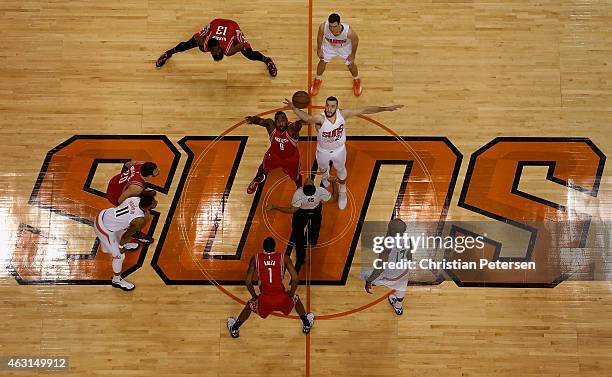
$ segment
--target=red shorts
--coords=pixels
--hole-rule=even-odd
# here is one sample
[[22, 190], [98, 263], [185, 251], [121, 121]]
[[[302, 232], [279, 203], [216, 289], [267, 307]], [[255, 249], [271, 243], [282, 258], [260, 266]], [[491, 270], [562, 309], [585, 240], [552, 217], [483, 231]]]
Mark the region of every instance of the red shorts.
[[249, 306], [252, 311], [256, 313], [262, 318], [266, 318], [271, 313], [275, 311], [279, 311], [286, 315], [290, 314], [294, 307], [299, 295], [295, 294], [292, 299], [286, 292], [275, 294], [260, 294], [256, 300], [249, 300]]
[[264, 156], [263, 163], [263, 168], [266, 173], [272, 170], [277, 168], [281, 168], [286, 175], [295, 182], [298, 178], [300, 170], [300, 157], [299, 153], [294, 153], [291, 157], [285, 158], [280, 157], [272, 153], [268, 150]]

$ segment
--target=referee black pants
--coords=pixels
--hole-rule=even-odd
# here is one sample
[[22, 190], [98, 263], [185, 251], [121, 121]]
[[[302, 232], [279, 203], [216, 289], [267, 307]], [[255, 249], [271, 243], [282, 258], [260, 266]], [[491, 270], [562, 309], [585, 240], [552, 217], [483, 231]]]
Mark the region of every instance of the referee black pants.
[[311, 210], [298, 209], [293, 215], [292, 222], [292, 229], [291, 240], [293, 243], [296, 250], [296, 261], [295, 268], [298, 273], [305, 262], [306, 254], [306, 237], [304, 232], [306, 231], [310, 245], [315, 246], [318, 240], [321, 224], [321, 205], [315, 209]]

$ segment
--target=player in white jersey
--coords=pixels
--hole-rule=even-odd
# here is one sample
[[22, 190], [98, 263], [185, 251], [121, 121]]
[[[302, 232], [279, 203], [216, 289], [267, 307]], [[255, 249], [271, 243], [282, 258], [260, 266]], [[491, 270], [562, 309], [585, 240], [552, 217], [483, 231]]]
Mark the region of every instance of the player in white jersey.
[[157, 206], [157, 202], [154, 197], [148, 195], [140, 197], [129, 197], [116, 207], [103, 210], [96, 216], [94, 227], [95, 232], [101, 244], [102, 251], [111, 255], [113, 259], [112, 264], [114, 275], [111, 281], [112, 286], [127, 291], [133, 290], [135, 286], [121, 277], [122, 265], [125, 258], [124, 252], [138, 248], [138, 244], [129, 242], [134, 234], [142, 230], [146, 223], [146, 217], [149, 216], [149, 211]]
[[[409, 268], [382, 268], [365, 271], [360, 272], [360, 278], [365, 281], [365, 288], [366, 292], [371, 294], [372, 286], [385, 286], [395, 290], [395, 294], [388, 295], [388, 301], [397, 315], [403, 315], [403, 301], [409, 280]], [[402, 260], [411, 260], [411, 248], [399, 249], [395, 246], [389, 249], [386, 249], [381, 253], [376, 256], [384, 262], [396, 263]], [[398, 234], [402, 235], [406, 230], [406, 225], [401, 219], [394, 219], [389, 222], [386, 236], [390, 236], [394, 237]]]
[[402, 105], [380, 106], [371, 106], [355, 109], [338, 109], [338, 101], [336, 97], [328, 97], [326, 101], [324, 112], [312, 116], [294, 106], [292, 102], [285, 98], [284, 104], [290, 107], [299, 118], [314, 125], [318, 133], [317, 138], [317, 146], [316, 157], [319, 170], [322, 176], [322, 182], [325, 187], [329, 187], [329, 177], [330, 163], [332, 163], [336, 171], [339, 182], [339, 191], [338, 204], [340, 209], [344, 209], [347, 204], [346, 186], [347, 174], [347, 170], [345, 166], [346, 158], [346, 142], [345, 121], [352, 116], [364, 114], [372, 114], [387, 111], [394, 111], [404, 106]]
[[310, 95], [315, 97], [318, 93], [322, 82], [322, 76], [327, 65], [333, 57], [340, 57], [348, 68], [353, 77], [353, 90], [355, 96], [360, 96], [362, 92], [361, 82], [355, 60], [359, 39], [357, 33], [346, 23], [341, 23], [339, 15], [334, 13], [329, 16], [327, 21], [321, 24], [318, 31], [317, 42], [317, 54], [320, 60], [317, 66], [317, 73], [310, 90]]

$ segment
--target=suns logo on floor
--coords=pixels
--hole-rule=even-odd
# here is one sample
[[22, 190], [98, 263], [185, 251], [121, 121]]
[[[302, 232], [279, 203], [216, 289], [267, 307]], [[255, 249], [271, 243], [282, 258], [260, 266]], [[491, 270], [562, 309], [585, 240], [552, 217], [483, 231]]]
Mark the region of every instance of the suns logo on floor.
[[[263, 239], [271, 234], [287, 244], [290, 231], [289, 215], [268, 213], [262, 209], [266, 202], [289, 202], [295, 186], [280, 173], [271, 175], [253, 196], [234, 194], [245, 189], [235, 183], [251, 179], [238, 176], [248, 138], [244, 136], [208, 137], [204, 136], [186, 136], [178, 142], [187, 158], [162, 230], [158, 232], [158, 212], [146, 231], [159, 237], [151, 264], [166, 284], [242, 284], [249, 257], [259, 251]], [[342, 285], [346, 283], [368, 207], [382, 166], [391, 165], [403, 167], [404, 174], [397, 177], [400, 189], [395, 198], [394, 214], [399, 217], [429, 221], [445, 221], [463, 156], [447, 138], [438, 137], [348, 136], [347, 167], [349, 171], [350, 203], [346, 210], [340, 211], [334, 206], [325, 207], [319, 245], [311, 255], [311, 284]], [[537, 261], [545, 257], [546, 246], [537, 236], [541, 230], [528, 224], [551, 215], [563, 219], [570, 215], [568, 208], [519, 190], [518, 186], [524, 166], [544, 166], [548, 168], [547, 180], [596, 197], [606, 157], [588, 138], [496, 138], [471, 155], [458, 206], [530, 232], [532, 236], [523, 260]], [[90, 186], [97, 168], [101, 163], [120, 163], [133, 159], [155, 161], [162, 173], [151, 181], [151, 188], [168, 195], [181, 155], [176, 146], [165, 136], [102, 136], [82, 135], [73, 137], [48, 152], [28, 203], [89, 226], [99, 210], [110, 207], [104, 193]], [[92, 252], [76, 255], [64, 254], [50, 259], [46, 253], [49, 247], [63, 247], [69, 240], [67, 235], [58, 233], [52, 226], [20, 224], [10, 269], [21, 284], [107, 284], [112, 271], [109, 256], [101, 252], [92, 232]], [[503, 270], [484, 270], [477, 273], [457, 270], [452, 276], [459, 285], [479, 285], [486, 280], [488, 286], [552, 286], [559, 280], [559, 271], [533, 271], [519, 277]], [[566, 231], [574, 233], [566, 247], [579, 247], [585, 243], [590, 218], [585, 214], [572, 213], [576, 226]], [[303, 137], [299, 144], [303, 172], [316, 171], [314, 153], [316, 140]], [[124, 264], [128, 274], [141, 267], [148, 250], [146, 246], [128, 255]], [[233, 206], [244, 206], [244, 200], [251, 200], [244, 218], [233, 220], [228, 218]], [[488, 238], [485, 257], [495, 260], [496, 241]], [[455, 234], [470, 234], [468, 230], [454, 229]], [[461, 259], [469, 261], [469, 254], [464, 254]]]

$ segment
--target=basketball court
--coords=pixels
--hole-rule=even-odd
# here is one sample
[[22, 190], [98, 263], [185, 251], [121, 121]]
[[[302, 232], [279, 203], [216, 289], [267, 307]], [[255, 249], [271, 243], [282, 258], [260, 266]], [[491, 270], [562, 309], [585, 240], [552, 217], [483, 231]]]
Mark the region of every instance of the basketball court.
[[[612, 185], [610, 163], [605, 161], [612, 148], [612, 22], [612, 3], [590, 1], [498, 2], [460, 1], [254, 1], [32, 1], [4, 1], [0, 7], [2, 40], [0, 102], [0, 311], [0, 359], [68, 357], [66, 370], [47, 371], [0, 366], [0, 375], [144, 376], [599, 376], [612, 375]], [[239, 339], [231, 339], [226, 327], [227, 315], [237, 315], [250, 295], [243, 284], [249, 260], [267, 236], [275, 237], [279, 251], [287, 250], [291, 226], [290, 214], [264, 210], [267, 204], [289, 205], [296, 185], [280, 170], [274, 170], [252, 196], [245, 192], [270, 143], [266, 129], [245, 123], [246, 115], [272, 116], [283, 109], [291, 121], [298, 119], [282, 102], [298, 90], [308, 90], [317, 62], [317, 27], [334, 11], [360, 35], [357, 56], [364, 94], [354, 97], [350, 73], [339, 59], [328, 64], [321, 91], [304, 111], [321, 113], [327, 96], [338, 97], [340, 109], [404, 104], [401, 110], [351, 118], [347, 122], [348, 206], [342, 211], [333, 203], [324, 205], [320, 242], [308, 251], [297, 294], [317, 318], [310, 335], [303, 335], [298, 316], [277, 314], [263, 320], [254, 315], [241, 327]], [[535, 262], [533, 271], [431, 269], [411, 277], [401, 317], [386, 302], [391, 290], [379, 285], [368, 295], [359, 274], [368, 267], [365, 234], [394, 217], [460, 235], [485, 235], [486, 246], [482, 254], [449, 252], [431, 257], [436, 260]], [[150, 182], [159, 204], [146, 230], [156, 241], [126, 255], [124, 274], [137, 288], [128, 293], [111, 287], [111, 257], [101, 251], [92, 226], [97, 213], [111, 206], [104, 195], [108, 181], [130, 160], [154, 161], [162, 172]], [[237, 20], [253, 48], [274, 59], [279, 75], [271, 79], [264, 65], [235, 55], [218, 62], [196, 49], [173, 56], [161, 69], [154, 66], [159, 54], [194, 34], [215, 17]], [[299, 143], [301, 172], [316, 178], [316, 129], [305, 125]]]

